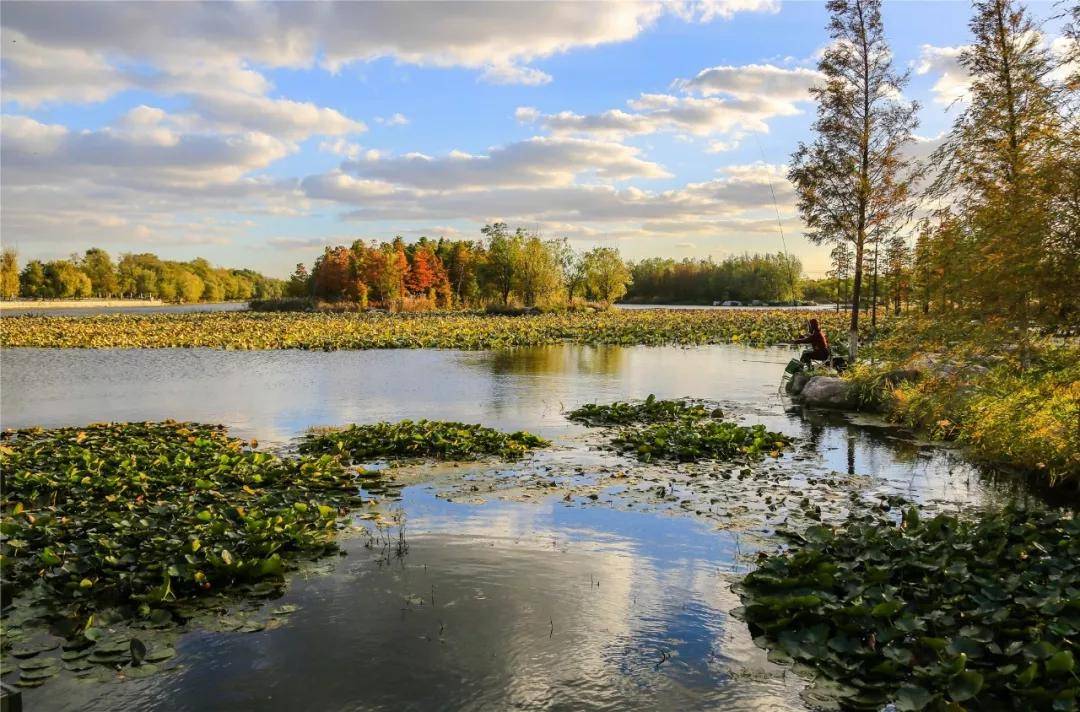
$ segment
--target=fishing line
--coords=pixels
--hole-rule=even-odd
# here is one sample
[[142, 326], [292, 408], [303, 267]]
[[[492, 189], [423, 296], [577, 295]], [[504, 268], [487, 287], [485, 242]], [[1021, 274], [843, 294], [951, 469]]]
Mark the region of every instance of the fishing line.
[[782, 226], [782, 222], [779, 210], [771, 175], [768, 169], [768, 164], [761, 143], [756, 134], [754, 137], [758, 147], [762, 160], [766, 168], [766, 176], [776, 215], [776, 219], [784, 253], [788, 268], [792, 302], [792, 306], [797, 306], [795, 295], [795, 278], [790, 259], [786, 246], [786, 240]]

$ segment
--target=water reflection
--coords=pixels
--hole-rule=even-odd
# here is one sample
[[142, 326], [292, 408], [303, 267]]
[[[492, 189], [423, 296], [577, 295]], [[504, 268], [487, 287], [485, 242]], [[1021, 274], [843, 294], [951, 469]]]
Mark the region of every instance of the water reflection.
[[[778, 380], [790, 351], [726, 346], [690, 348], [563, 346], [493, 352], [427, 350], [314, 352], [284, 351], [6, 349], [0, 352], [0, 423], [3, 427], [76, 425], [103, 420], [183, 419], [227, 424], [236, 435], [285, 444], [309, 426], [423, 417], [478, 422], [508, 430], [524, 428], [554, 439], [557, 447], [495, 476], [511, 488], [550, 467], [579, 468], [583, 476], [634, 467], [652, 508], [641, 513], [586, 500], [579, 507], [541, 494], [537, 503], [451, 504], [435, 497], [427, 484], [408, 486], [401, 495], [409, 533], [408, 556], [388, 560], [355, 540], [327, 576], [293, 581], [285, 601], [303, 606], [286, 628], [245, 635], [194, 633], [182, 640], [179, 671], [119, 685], [89, 685], [64, 676], [27, 693], [28, 709], [510, 709], [798, 709], [801, 682], [766, 662], [742, 625], [726, 615], [739, 602], [726, 585], [741, 564], [746, 532], [769, 534], [802, 498], [848, 506], [848, 495], [899, 494], [948, 504], [994, 501], [1005, 492], [946, 450], [901, 437], [894, 429], [833, 414], [804, 413], [777, 395]], [[661, 397], [693, 396], [721, 401], [728, 416], [778, 429], [798, 438], [792, 454], [757, 466], [754, 478], [722, 477], [725, 465], [646, 467], [588, 448], [586, 429], [565, 420], [564, 409], [586, 403], [642, 398], [651, 393]], [[482, 482], [459, 476], [465, 488]]]
[[177, 671], [119, 685], [86, 685], [64, 678], [27, 693], [28, 706], [54, 710], [473, 709], [732, 710], [799, 709], [800, 681], [767, 662], [742, 625], [726, 614], [736, 603], [723, 578], [734, 556], [735, 540], [683, 519], [544, 505], [449, 506], [416, 487], [403, 495], [410, 534], [407, 556], [384, 563], [358, 540], [347, 542], [348, 556], [338, 560], [329, 575], [294, 582], [285, 598], [272, 604], [294, 603], [302, 606], [285, 628], [253, 634], [188, 636], [179, 647], [181, 667]]

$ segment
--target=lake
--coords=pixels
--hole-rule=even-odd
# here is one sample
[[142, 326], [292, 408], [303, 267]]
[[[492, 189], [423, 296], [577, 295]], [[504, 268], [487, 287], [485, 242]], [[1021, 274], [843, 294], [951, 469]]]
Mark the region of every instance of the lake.
[[[283, 599], [256, 604], [245, 615], [269, 616], [268, 610], [292, 603], [299, 608], [279, 624], [250, 633], [186, 632], [170, 670], [142, 679], [89, 682], [62, 674], [42, 687], [24, 691], [25, 710], [469, 709], [724, 710], [803, 709], [804, 679], [769, 661], [731, 611], [740, 601], [728, 586], [753, 565], [754, 551], [777, 546], [776, 529], [803, 521], [806, 498], [828, 522], [883, 495], [900, 495], [943, 510], [1014, 496], [1008, 483], [990, 483], [955, 453], [868, 418], [804, 412], [778, 394], [779, 379], [792, 350], [717, 346], [689, 348], [560, 346], [487, 352], [437, 350], [363, 351], [69, 350], [7, 349], [0, 353], [0, 423], [5, 427], [78, 425], [96, 421], [178, 419], [228, 424], [233, 434], [288, 449], [308, 426], [423, 418], [476, 422], [506, 430], [526, 429], [553, 440], [553, 446], [520, 462], [395, 467], [397, 483], [342, 542], [346, 556], [329, 559], [293, 578]], [[647, 465], [601, 449], [605, 434], [567, 421], [563, 412], [580, 404], [646, 397], [669, 397], [688, 396], [716, 401], [730, 419], [764, 423], [797, 439], [791, 453], [760, 464], [757, 477], [745, 479], [729, 464]]]

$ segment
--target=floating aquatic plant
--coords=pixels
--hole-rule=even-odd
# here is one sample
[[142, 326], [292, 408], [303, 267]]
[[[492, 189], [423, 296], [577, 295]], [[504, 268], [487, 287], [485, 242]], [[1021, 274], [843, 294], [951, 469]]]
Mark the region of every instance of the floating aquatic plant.
[[817, 317], [825, 329], [840, 333], [846, 329], [843, 315], [829, 311], [763, 310], [615, 310], [600, 312], [566, 312], [514, 317], [461, 312], [410, 314], [356, 313], [351, 314], [219, 312], [103, 315], [82, 317], [31, 316], [5, 317], [0, 324], [0, 347], [119, 348], [204, 347], [234, 349], [305, 349], [448, 348], [477, 350], [562, 343], [629, 345], [686, 345], [736, 343], [762, 346], [787, 340], [804, 328], [806, 318]]
[[340, 508], [357, 502], [355, 476], [334, 457], [280, 458], [228, 436], [224, 427], [167, 421], [162, 423], [96, 424], [84, 428], [34, 429], [3, 432], [0, 450], [3, 489], [0, 555], [6, 585], [22, 588], [39, 581], [58, 599], [80, 604], [101, 600], [154, 607], [224, 585], [281, 577], [290, 554], [320, 554], [334, 548], [335, 525]]
[[638, 428], [625, 428], [611, 440], [612, 447], [620, 451], [634, 454], [639, 460], [648, 461], [663, 459], [687, 462], [708, 459], [727, 460], [745, 458], [756, 458], [767, 454], [776, 455], [791, 442], [788, 437], [780, 433], [769, 431], [761, 424], [743, 426], [732, 422], [713, 420], [683, 420], [672, 423], [657, 423]]
[[940, 515], [922, 522], [917, 509], [908, 508], [899, 524], [878, 515], [855, 516], [841, 529], [816, 524], [797, 537], [795, 549], [769, 557], [737, 587], [745, 605], [740, 611], [760, 645], [770, 648], [773, 661], [795, 661], [824, 674], [806, 693], [813, 703], [876, 710], [893, 701], [898, 710], [1075, 710], [1080, 687], [1076, 664], [1080, 648], [1080, 520], [1066, 513], [1027, 510], [1012, 506], [975, 517]]
[[566, 418], [592, 426], [626, 425], [636, 423], [670, 422], [684, 419], [699, 420], [710, 418], [718, 419], [723, 417], [723, 413], [719, 408], [711, 407], [704, 402], [687, 399], [666, 400], [657, 398], [652, 393], [642, 402], [616, 402], [609, 404], [589, 403], [569, 412]]
[[448, 460], [468, 460], [487, 455], [509, 458], [522, 457], [528, 450], [548, 445], [547, 441], [527, 432], [506, 433], [480, 425], [455, 422], [421, 420], [415, 421], [405, 420], [397, 423], [382, 422], [365, 425], [355, 424], [343, 429], [310, 433], [298, 448], [304, 453], [321, 453], [342, 456], [354, 462], [362, 462], [374, 459], [396, 457], [429, 457]]

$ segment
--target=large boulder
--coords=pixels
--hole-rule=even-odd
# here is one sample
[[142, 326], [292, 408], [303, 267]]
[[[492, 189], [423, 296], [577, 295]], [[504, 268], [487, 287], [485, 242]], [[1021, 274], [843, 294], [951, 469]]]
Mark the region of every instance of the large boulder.
[[815, 376], [810, 378], [802, 390], [801, 395], [804, 404], [809, 406], [842, 409], [853, 409], [858, 407], [850, 384], [842, 378], [825, 376]]

